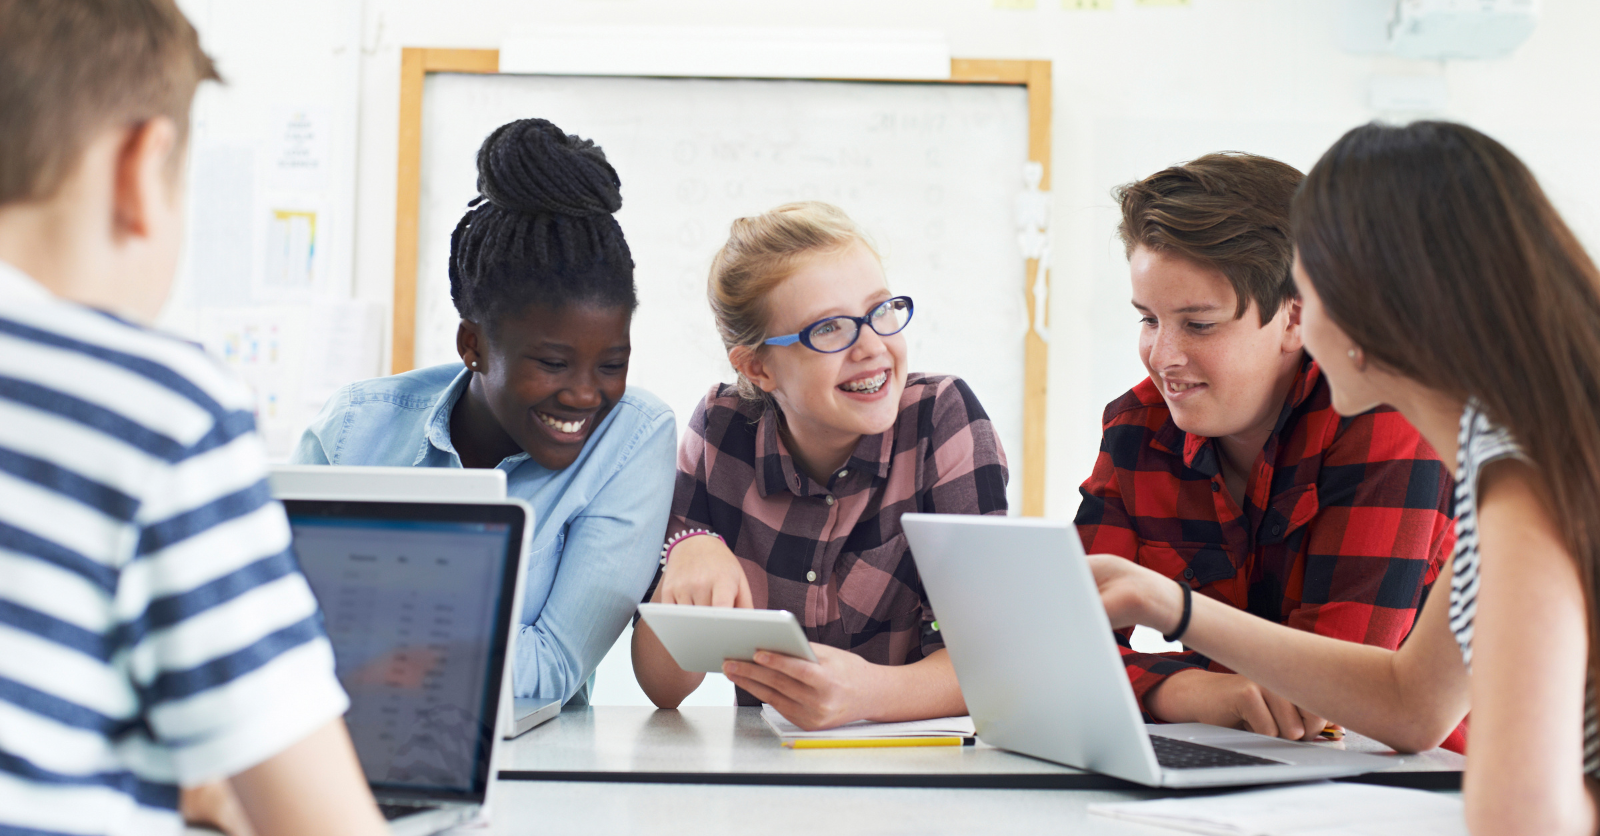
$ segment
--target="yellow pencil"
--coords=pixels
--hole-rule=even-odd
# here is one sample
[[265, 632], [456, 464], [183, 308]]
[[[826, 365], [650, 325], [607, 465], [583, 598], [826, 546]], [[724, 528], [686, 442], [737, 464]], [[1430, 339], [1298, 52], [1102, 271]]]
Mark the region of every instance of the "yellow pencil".
[[800, 739], [784, 741], [783, 746], [795, 749], [857, 748], [899, 747], [954, 746], [972, 745], [974, 739], [963, 737], [916, 737], [912, 738], [844, 739]]

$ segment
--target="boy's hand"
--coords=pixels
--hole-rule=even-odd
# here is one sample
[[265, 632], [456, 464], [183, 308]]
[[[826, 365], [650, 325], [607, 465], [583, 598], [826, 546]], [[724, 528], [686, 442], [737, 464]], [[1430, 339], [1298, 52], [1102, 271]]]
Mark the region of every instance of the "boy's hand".
[[682, 604], [742, 608], [753, 608], [753, 601], [748, 579], [739, 560], [723, 542], [715, 537], [696, 534], [673, 546], [661, 580], [651, 600], [656, 603]]

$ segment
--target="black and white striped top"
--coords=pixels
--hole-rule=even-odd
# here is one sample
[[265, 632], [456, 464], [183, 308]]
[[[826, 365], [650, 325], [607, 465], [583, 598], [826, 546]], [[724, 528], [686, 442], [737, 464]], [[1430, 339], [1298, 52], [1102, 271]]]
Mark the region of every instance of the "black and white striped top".
[[[1491, 462], [1510, 457], [1527, 460], [1521, 449], [1506, 429], [1493, 425], [1480, 410], [1476, 400], [1470, 400], [1465, 407], [1460, 420], [1455, 497], [1456, 529], [1457, 541], [1453, 558], [1453, 574], [1450, 595], [1449, 622], [1469, 670], [1472, 662], [1472, 643], [1480, 576], [1480, 559], [1476, 513], [1478, 505], [1478, 482], [1482, 469]], [[1594, 683], [1589, 681], [1584, 719], [1584, 773], [1600, 778], [1600, 718], [1597, 714]]]
[[310, 588], [296, 565], [283, 508], [269, 497], [250, 393], [196, 348], [56, 298], [31, 279], [0, 262], [0, 834], [145, 836], [182, 833], [178, 787], [230, 776], [262, 762], [344, 712], [348, 705]]

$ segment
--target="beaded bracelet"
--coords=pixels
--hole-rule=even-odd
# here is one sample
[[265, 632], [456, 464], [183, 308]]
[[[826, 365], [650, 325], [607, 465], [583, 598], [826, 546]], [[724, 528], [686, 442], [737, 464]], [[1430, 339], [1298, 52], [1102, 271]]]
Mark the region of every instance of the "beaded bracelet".
[[669, 538], [663, 545], [659, 562], [662, 567], [666, 566], [672, 549], [678, 544], [692, 536], [703, 535], [715, 537], [726, 546], [726, 542], [722, 536], [712, 531], [705, 529], [687, 529]]

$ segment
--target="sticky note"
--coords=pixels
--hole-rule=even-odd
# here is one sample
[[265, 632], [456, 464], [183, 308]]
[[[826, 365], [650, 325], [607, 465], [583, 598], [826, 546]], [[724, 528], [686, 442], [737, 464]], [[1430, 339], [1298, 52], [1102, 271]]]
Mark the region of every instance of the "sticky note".
[[1115, 0], [1061, 0], [1063, 9], [1069, 11], [1114, 10]]
[[1036, 8], [1036, 0], [992, 0], [993, 8], [998, 9], [1021, 10], [1031, 10]]

